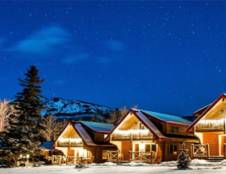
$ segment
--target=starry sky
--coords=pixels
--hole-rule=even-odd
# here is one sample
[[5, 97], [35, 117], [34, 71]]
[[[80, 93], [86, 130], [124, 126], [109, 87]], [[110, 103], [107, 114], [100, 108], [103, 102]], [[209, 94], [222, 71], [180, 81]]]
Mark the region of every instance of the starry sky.
[[213, 2], [153, 1], [89, 1], [58, 1], [40, 2], [36, 1], [30, 2], [7, 1], [0, 0], [0, 99], [12, 99], [19, 90], [18, 78], [23, 78], [23, 74], [30, 65], [35, 64], [39, 68], [41, 77], [45, 79], [43, 86], [43, 95], [47, 97], [61, 97], [69, 99], [78, 99], [114, 107], [128, 106], [181, 115], [187, 115], [213, 100], [226, 90], [226, 2]]

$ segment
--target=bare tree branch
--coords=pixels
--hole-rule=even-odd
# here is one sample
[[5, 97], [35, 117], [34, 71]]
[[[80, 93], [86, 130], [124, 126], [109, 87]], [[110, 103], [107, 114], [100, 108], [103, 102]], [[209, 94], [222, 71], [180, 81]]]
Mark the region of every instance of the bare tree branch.
[[4, 131], [4, 129], [8, 127], [8, 120], [9, 116], [13, 113], [13, 106], [9, 104], [9, 101], [5, 100], [4, 100], [0, 102], [0, 132]]

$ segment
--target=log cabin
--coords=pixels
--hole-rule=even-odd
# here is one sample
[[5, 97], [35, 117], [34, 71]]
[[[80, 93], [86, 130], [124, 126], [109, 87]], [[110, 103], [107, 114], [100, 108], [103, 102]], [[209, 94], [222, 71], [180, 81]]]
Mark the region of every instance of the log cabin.
[[193, 123], [192, 123], [188, 129], [188, 132], [191, 132], [195, 134], [200, 140], [200, 144], [194, 146], [194, 157], [199, 158], [214, 158], [212, 159], [221, 158], [225, 158], [226, 156], [226, 94], [222, 94], [214, 101], [210, 104], [203, 107], [195, 112], [194, 113], [194, 114], [196, 118]]
[[73, 122], [68, 123], [68, 124], [57, 139], [54, 145], [54, 149], [61, 150], [64, 154], [65, 158], [64, 162], [69, 163], [74, 163], [85, 162], [89, 163], [94, 162], [98, 163], [100, 162], [104, 162], [104, 159], [102, 158], [102, 154], [104, 150], [115, 150], [116, 146], [106, 141], [105, 142], [105, 137], [107, 137], [113, 127], [113, 125], [109, 124], [93, 122], [88, 122], [85, 121], [81, 122], [77, 122], [73, 123]]
[[[118, 160], [126, 162], [131, 161], [138, 161], [152, 163], [159, 163], [163, 161], [177, 160], [177, 155], [182, 147], [187, 149], [189, 154], [192, 156], [192, 144], [199, 143], [199, 139], [196, 138], [193, 133], [188, 133], [187, 130], [190, 126], [191, 122], [181, 117], [149, 111], [136, 109], [132, 109], [122, 118], [121, 118], [117, 124], [111, 132], [109, 136], [109, 140], [111, 144], [115, 144], [117, 146], [118, 154]], [[115, 155], [109, 155], [110, 157]]]

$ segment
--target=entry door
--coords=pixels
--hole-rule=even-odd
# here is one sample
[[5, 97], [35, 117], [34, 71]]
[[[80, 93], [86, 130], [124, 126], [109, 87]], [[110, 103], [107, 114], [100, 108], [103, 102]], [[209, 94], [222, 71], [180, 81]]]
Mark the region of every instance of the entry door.
[[121, 151], [123, 152], [121, 152], [123, 155], [123, 159], [126, 160], [130, 160], [131, 156], [131, 153], [130, 153], [132, 150], [132, 142], [130, 141], [122, 141], [121, 146]]
[[208, 144], [209, 146], [209, 151], [210, 156], [219, 156], [220, 154], [220, 148], [219, 150], [220, 143], [219, 145], [220, 141], [219, 143], [220, 139], [219, 138], [219, 133], [215, 132], [207, 132], [203, 133], [203, 142], [204, 144]]
[[74, 149], [68, 148], [68, 151], [67, 156], [70, 157], [74, 157]]

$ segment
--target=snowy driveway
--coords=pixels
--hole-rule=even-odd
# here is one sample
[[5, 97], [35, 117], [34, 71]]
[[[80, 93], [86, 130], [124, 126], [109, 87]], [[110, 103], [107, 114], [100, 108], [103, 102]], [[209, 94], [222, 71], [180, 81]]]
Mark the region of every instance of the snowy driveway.
[[226, 174], [226, 162], [216, 163], [211, 163], [199, 160], [199, 161], [192, 162], [191, 169], [187, 170], [177, 170], [175, 166], [177, 164], [174, 162], [164, 163], [160, 165], [156, 165], [134, 164], [117, 165], [113, 164], [95, 165], [90, 165], [89, 167], [81, 169], [75, 169], [74, 166], [46, 166], [33, 168], [29, 167], [25, 168], [0, 169], [0, 174], [152, 174], [206, 174]]

